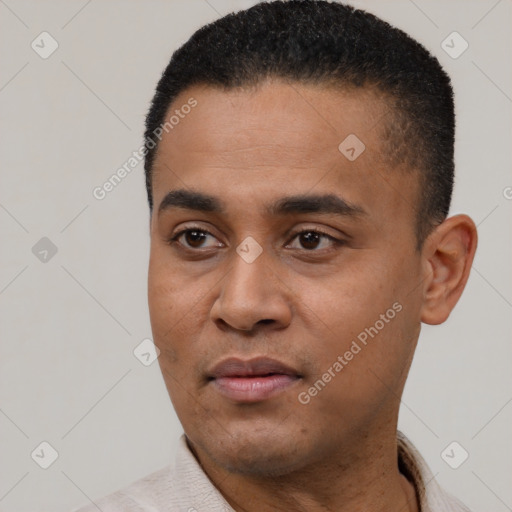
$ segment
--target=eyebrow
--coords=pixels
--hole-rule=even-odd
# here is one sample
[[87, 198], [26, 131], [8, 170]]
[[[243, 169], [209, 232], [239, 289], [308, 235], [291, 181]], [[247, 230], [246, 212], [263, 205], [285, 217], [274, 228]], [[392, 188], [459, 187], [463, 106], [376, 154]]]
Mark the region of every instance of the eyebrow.
[[[281, 198], [265, 207], [269, 214], [275, 216], [303, 213], [337, 214], [342, 216], [359, 217], [368, 214], [362, 207], [351, 203], [334, 194], [301, 194]], [[158, 213], [174, 208], [179, 208], [197, 211], [215, 213], [223, 213], [226, 209], [224, 203], [217, 197], [199, 192], [182, 189], [177, 189], [166, 194], [159, 206]]]

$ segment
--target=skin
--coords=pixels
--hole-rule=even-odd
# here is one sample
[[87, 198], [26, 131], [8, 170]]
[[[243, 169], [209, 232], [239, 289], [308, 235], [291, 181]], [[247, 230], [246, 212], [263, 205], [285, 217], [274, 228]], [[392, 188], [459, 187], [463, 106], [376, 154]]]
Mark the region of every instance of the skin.
[[[341, 91], [332, 88], [268, 80], [254, 88], [223, 91], [211, 87], [193, 86], [177, 97], [171, 109], [195, 97], [198, 106], [161, 140], [154, 166], [149, 277], [149, 305], [154, 339], [161, 352], [159, 361], [170, 397], [185, 431], [190, 447], [206, 473], [236, 511], [399, 511], [418, 510], [413, 487], [398, 471], [396, 433], [400, 399], [423, 321], [434, 325], [445, 321], [464, 289], [476, 247], [476, 227], [469, 217], [457, 214], [438, 225], [418, 251], [415, 234], [419, 188], [417, 171], [391, 165], [380, 133], [387, 111], [385, 101], [369, 90]], [[238, 403], [221, 395], [206, 377], [213, 366], [230, 355], [242, 359], [264, 356], [279, 360], [300, 372], [301, 378], [284, 391], [258, 403]], [[285, 196], [298, 194], [335, 194], [365, 212], [359, 215], [308, 213], [270, 214], [265, 206]], [[376, 322], [396, 302], [403, 307], [307, 405], [298, 400], [350, 347], [357, 335]], [[159, 205], [168, 192], [177, 189], [200, 192], [219, 198], [226, 210], [216, 213], [173, 207], [159, 212]], [[354, 162], [344, 157], [337, 147], [351, 133], [365, 143], [366, 149]], [[236, 253], [237, 246], [250, 235], [264, 250], [250, 265]], [[184, 228], [207, 230], [203, 239], [182, 235], [169, 244], [169, 239]], [[311, 240], [296, 233], [318, 229], [344, 243], [337, 245], [324, 236]]]

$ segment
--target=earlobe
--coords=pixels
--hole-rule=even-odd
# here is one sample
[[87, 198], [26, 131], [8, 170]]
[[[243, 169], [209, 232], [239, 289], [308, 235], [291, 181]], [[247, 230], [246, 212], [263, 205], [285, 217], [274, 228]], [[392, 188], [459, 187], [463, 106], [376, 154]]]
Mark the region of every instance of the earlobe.
[[436, 325], [444, 322], [449, 316], [459, 299], [464, 289], [468, 279], [477, 246], [477, 231], [474, 222], [466, 215], [457, 215], [447, 219], [434, 230], [424, 248], [425, 254], [425, 263], [430, 275], [425, 281], [423, 303], [421, 311], [421, 321], [428, 324]]

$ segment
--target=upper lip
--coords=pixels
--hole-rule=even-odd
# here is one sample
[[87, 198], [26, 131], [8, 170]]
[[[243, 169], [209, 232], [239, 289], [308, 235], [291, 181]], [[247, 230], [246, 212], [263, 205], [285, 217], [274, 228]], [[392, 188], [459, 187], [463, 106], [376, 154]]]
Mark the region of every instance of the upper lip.
[[262, 376], [272, 374], [278, 374], [296, 376], [300, 377], [299, 372], [287, 365], [277, 360], [264, 357], [259, 357], [248, 360], [244, 360], [232, 357], [223, 360], [219, 363], [215, 365], [209, 373], [209, 378], [234, 377], [239, 377]]

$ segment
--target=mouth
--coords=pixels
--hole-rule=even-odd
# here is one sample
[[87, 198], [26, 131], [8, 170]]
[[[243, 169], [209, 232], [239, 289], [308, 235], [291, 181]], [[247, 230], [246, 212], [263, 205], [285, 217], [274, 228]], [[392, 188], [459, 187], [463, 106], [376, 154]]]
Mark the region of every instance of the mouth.
[[247, 403], [261, 402], [274, 396], [284, 391], [301, 379], [302, 375], [296, 370], [276, 360], [265, 358], [256, 358], [246, 361], [235, 358], [229, 358], [216, 365], [208, 376], [208, 380], [220, 394], [236, 402]]

